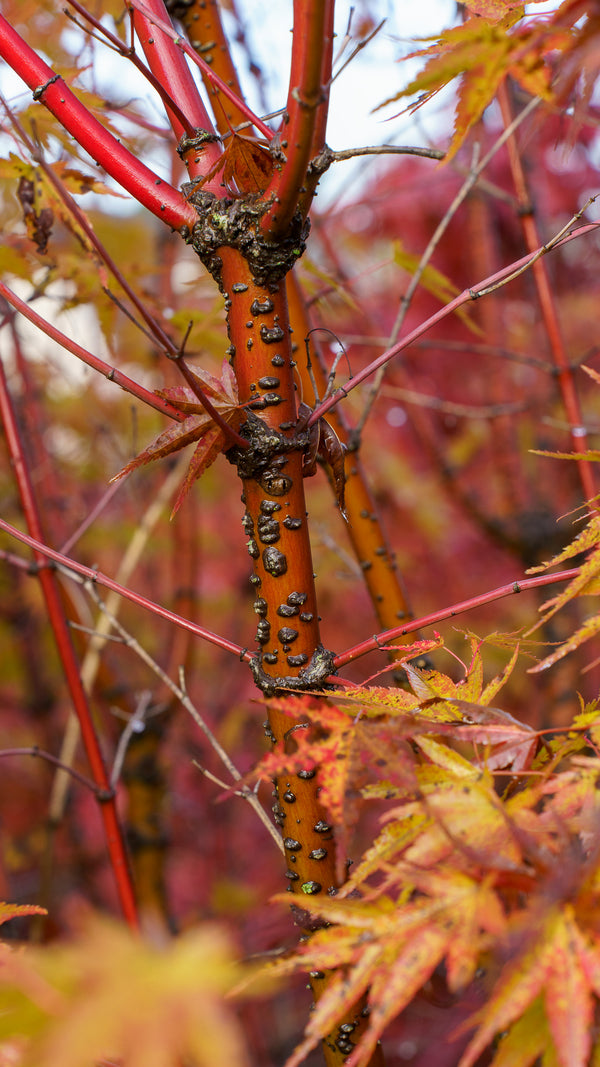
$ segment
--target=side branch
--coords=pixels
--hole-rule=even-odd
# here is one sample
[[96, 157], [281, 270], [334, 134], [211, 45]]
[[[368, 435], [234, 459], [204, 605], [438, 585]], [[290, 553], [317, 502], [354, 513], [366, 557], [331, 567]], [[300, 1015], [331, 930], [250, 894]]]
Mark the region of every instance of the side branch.
[[197, 219], [196, 212], [179, 191], [163, 180], [141, 162], [91, 114], [70, 90], [60, 75], [56, 74], [16, 32], [4, 17], [0, 14], [0, 55], [31, 89], [35, 99], [43, 103], [89, 155], [100, 166], [140, 203], [168, 225], [178, 230], [185, 226], [192, 227]]
[[[571, 444], [574, 452], [584, 455], [589, 448], [573, 368], [570, 364], [560, 323], [556, 297], [553, 291], [545, 262], [539, 258], [533, 266], [533, 276], [550, 349], [557, 372], [557, 379], [570, 429]], [[540, 237], [529, 183], [514, 133], [512, 133], [507, 143], [509, 160], [518, 201], [521, 226], [527, 248], [533, 252], [540, 244]], [[592, 464], [580, 464], [578, 470], [583, 492], [584, 499], [590, 500], [597, 494]], [[505, 125], [509, 129], [512, 123], [511, 104], [507, 85], [503, 83], [499, 88], [498, 100]]]
[[39, 540], [25, 534], [4, 520], [0, 518], [0, 529], [31, 548], [44, 557], [59, 565], [69, 577], [75, 580], [86, 580], [112, 590], [125, 598], [184, 629], [237, 656], [241, 661], [250, 662], [253, 657], [247, 650], [193, 622], [184, 618], [120, 584], [102, 573], [77, 562], [52, 549]]
[[[182, 52], [171, 35], [162, 30], [157, 34], [153, 28], [155, 18], [168, 20], [169, 16], [162, 0], [146, 0], [144, 13], [134, 7], [133, 12], [134, 27], [153, 75], [182, 109], [194, 129], [214, 135], [213, 125]], [[209, 173], [221, 155], [221, 148], [217, 140], [209, 140], [204, 143], [201, 152], [197, 148], [194, 135], [182, 125], [176, 113], [166, 105], [168, 119], [179, 144], [185, 137], [190, 147], [181, 154], [191, 178], [203, 177]], [[218, 188], [210, 181], [205, 184], [205, 190], [218, 194]]]
[[[81, 734], [88, 762], [95, 785], [100, 815], [123, 916], [132, 929], [137, 929], [139, 921], [134, 889], [121, 825], [117, 811], [115, 795], [108, 776], [87, 695], [84, 689], [56, 575], [53, 571], [40, 565], [44, 561], [32, 542], [39, 581], [55, 643], [70, 698], [81, 729]], [[33, 536], [27, 540], [39, 543], [43, 536], [41, 517], [26, 460], [22, 436], [6, 377], [4, 365], [0, 360], [0, 413], [15, 479], [26, 523]]]
[[413, 620], [409, 623], [390, 629], [354, 646], [334, 657], [333, 664], [336, 669], [340, 668], [370, 652], [378, 649], [393, 640], [491, 602], [535, 588], [571, 580], [580, 573], [580, 568], [574, 568], [569, 570], [534, 578], [510, 582], [491, 591], [454, 604], [450, 607], [423, 617]]
[[273, 132], [236, 94], [225, 82], [212, 71], [208, 63], [195, 53], [193, 48], [187, 44], [172, 26], [154, 14], [142, 0], [130, 0], [129, 6], [140, 12], [155, 26], [171, 38], [175, 45], [196, 65], [209, 80], [215, 89], [223, 93], [268, 140], [273, 139]]
[[[274, 201], [263, 217], [261, 225], [263, 231], [271, 240], [287, 231], [303, 193], [306, 193], [305, 182], [310, 160], [321, 152], [324, 146], [331, 70], [334, 2], [329, 0], [295, 0], [292, 55], [286, 115], [281, 132], [287, 159], [281, 170], [277, 170], [265, 194], [265, 198], [273, 197]], [[302, 211], [305, 216], [310, 206], [310, 197], [302, 199]]]
[[36, 312], [33, 308], [0, 281], [0, 295], [17, 311], [43, 332], [90, 367], [97, 371], [110, 381], [114, 382], [124, 390], [158, 411], [177, 421], [183, 421], [185, 415], [166, 400], [162, 399], [98, 357], [94, 355], [66, 335]]
[[552, 250], [597, 230], [600, 223], [591, 223], [568, 232], [573, 223], [581, 216], [590, 202], [551, 240], [531, 254], [524, 257], [495, 273], [473, 287], [466, 289], [452, 301], [433, 315], [360, 371], [344, 386], [338, 389], [314, 409], [309, 420], [309, 426], [313, 424], [350, 392], [383, 366], [421, 337], [439, 322], [470, 301], [474, 301], [495, 291], [527, 270], [544, 255]]

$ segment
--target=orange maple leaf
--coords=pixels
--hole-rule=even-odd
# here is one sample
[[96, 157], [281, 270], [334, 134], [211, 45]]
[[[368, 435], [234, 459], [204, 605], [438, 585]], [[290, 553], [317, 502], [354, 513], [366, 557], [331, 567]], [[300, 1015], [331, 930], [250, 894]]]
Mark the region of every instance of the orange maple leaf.
[[[181, 486], [172, 510], [171, 518], [175, 515], [192, 485], [230, 444], [223, 429], [216, 424], [191, 388], [184, 386], [155, 390], [156, 395], [168, 401], [187, 416], [183, 421], [170, 426], [113, 477], [111, 481], [119, 479], [141, 466], [176, 452], [195, 441], [198, 443], [191, 459], [186, 477]], [[234, 430], [238, 429], [243, 417], [243, 409], [238, 403], [237, 383], [229, 363], [224, 359], [220, 380], [201, 368], [189, 368], [202, 391], [227, 424]]]

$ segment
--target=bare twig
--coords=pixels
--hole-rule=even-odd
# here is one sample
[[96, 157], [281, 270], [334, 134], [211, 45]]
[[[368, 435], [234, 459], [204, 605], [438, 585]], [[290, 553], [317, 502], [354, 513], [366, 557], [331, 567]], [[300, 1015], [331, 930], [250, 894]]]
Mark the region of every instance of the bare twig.
[[573, 579], [580, 573], [580, 567], [534, 578], [513, 581], [488, 592], [454, 604], [449, 607], [378, 634], [337, 655], [332, 663], [338, 669], [397, 638], [435, 624], [491, 602], [535, 588]]
[[415, 146], [406, 146], [387, 144], [376, 146], [367, 146], [336, 151], [331, 149], [331, 163], [338, 162], [354, 158], [358, 156], [391, 154], [396, 155], [410, 155], [438, 160], [442, 160], [445, 154], [443, 151], [431, 148]]
[[140, 606], [221, 648], [235, 655], [242, 661], [250, 662], [252, 654], [238, 645], [177, 614], [159, 605], [140, 594], [123, 586], [96, 569], [87, 567], [52, 549], [39, 540], [25, 534], [11, 524], [0, 518], [0, 529], [55, 563], [58, 570], [81, 585], [88, 581], [115, 591], [120, 595]]
[[[477, 182], [480, 175], [494, 156], [518, 126], [539, 104], [539, 99], [532, 99], [510, 126], [506, 128], [482, 160], [478, 160], [478, 144], [474, 148], [471, 167], [459, 191], [435, 230], [422, 255], [416, 270], [401, 301], [397, 317], [388, 342], [388, 347], [393, 346], [398, 338], [416, 290], [427, 266], [442, 237], [459, 208]], [[363, 413], [357, 427], [357, 432], [360, 436], [378, 394], [385, 372], [383, 365], [373, 381]]]
[[576, 215], [560, 230], [558, 234], [533, 254], [526, 256], [495, 273], [476, 285], [466, 289], [455, 298], [354, 376], [352, 380], [334, 392], [332, 396], [315, 407], [309, 420], [309, 426], [314, 423], [351, 391], [406, 348], [420, 338], [433, 326], [464, 305], [496, 290], [528, 269], [539, 257], [564, 244], [596, 231], [600, 227], [600, 223], [591, 223], [571, 231], [571, 227], [581, 216], [596, 197], [592, 197]]
[[[280, 834], [271, 822], [255, 794], [244, 782], [243, 777], [202, 716], [187, 694], [184, 677], [183, 668], [180, 668], [180, 684], [178, 685], [164, 672], [160, 666], [131, 634], [126, 630], [115, 616], [108, 610], [91, 582], [86, 581], [84, 587], [99, 609], [105, 616], [110, 625], [119, 635], [125, 645], [129, 648], [145, 663], [187, 710], [204, 734], [235, 783], [239, 783], [239, 788], [234, 791], [249, 803], [276, 842], [279, 849], [283, 851]], [[135, 716], [128, 721], [132, 728], [124, 744], [126, 744], [135, 727], [133, 723]], [[116, 756], [113, 776], [118, 764]]]
[[151, 702], [152, 695], [150, 691], [144, 691], [139, 697], [137, 706], [133, 714], [128, 719], [119, 739], [114, 758], [110, 779], [113, 790], [117, 786], [128, 746], [134, 734], [142, 732], [145, 727], [145, 721]]
[[28, 756], [40, 758], [56, 767], [90, 790], [97, 795], [98, 793], [98, 786], [94, 781], [62, 762], [62, 760], [36, 746], [31, 746], [27, 747], [20, 747], [0, 750], [0, 758], [12, 756]]

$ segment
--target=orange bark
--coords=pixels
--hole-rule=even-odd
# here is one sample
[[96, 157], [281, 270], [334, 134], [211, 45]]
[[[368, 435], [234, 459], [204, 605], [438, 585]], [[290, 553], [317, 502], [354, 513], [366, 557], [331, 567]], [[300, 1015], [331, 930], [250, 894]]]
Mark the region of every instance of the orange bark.
[[[244, 525], [253, 564], [254, 609], [258, 617], [255, 677], [265, 691], [301, 684], [318, 664], [314, 685], [322, 684], [328, 673], [327, 658], [321, 651], [316, 597], [302, 473], [303, 439], [297, 436], [294, 368], [285, 284], [284, 280], [272, 287], [257, 285], [249, 266], [237, 250], [224, 246], [218, 253], [222, 262], [222, 284], [228, 305], [228, 326], [240, 398], [261, 421], [264, 431], [276, 431], [274, 451], [252, 470], [257, 455], [251, 424], [249, 434], [253, 456], [239, 456], [238, 468], [243, 481]], [[283, 835], [290, 892], [301, 898], [326, 892], [335, 893], [337, 887], [334, 837], [318, 798], [316, 772], [306, 770], [275, 783], [273, 811]], [[362, 1001], [338, 1024], [353, 1028], [350, 1034], [338, 1028], [324, 1040], [323, 1047], [327, 1067], [343, 1064], [351, 1040], [355, 1042], [365, 1024]], [[274, 709], [270, 710], [267, 735], [277, 743], [293, 737], [294, 728], [303, 726]], [[316, 998], [326, 986], [327, 975], [317, 971], [309, 977]], [[305, 925], [308, 917], [300, 909], [295, 916], [300, 925]], [[378, 1048], [371, 1062], [374, 1067], [382, 1062]]]

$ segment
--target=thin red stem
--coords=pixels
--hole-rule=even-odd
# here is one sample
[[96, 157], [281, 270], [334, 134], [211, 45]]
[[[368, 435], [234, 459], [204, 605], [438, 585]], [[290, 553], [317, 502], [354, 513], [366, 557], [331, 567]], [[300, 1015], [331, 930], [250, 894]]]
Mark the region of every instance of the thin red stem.
[[104, 587], [182, 628], [235, 655], [242, 661], [249, 662], [253, 657], [247, 650], [191, 621], [161, 606], [141, 595], [121, 585], [98, 570], [83, 565], [44, 544], [41, 539], [29, 536], [7, 522], [0, 518], [0, 529], [33, 549], [43, 557], [39, 565], [42, 572], [50, 569], [44, 560], [48, 559], [57, 563], [66, 570], [80, 576], [86, 580]]
[[[126, 46], [117, 36], [113, 34], [97, 19], [80, 4], [75, 0], [67, 0], [70, 6], [74, 8], [79, 14], [105, 38], [119, 54], [128, 59], [149, 82], [161, 98], [167, 109], [172, 112], [180, 124], [182, 130], [189, 134], [193, 134], [193, 126], [189, 117], [184, 113], [176, 100], [170, 96], [161, 82], [152, 71], [148, 69], [132, 47]], [[69, 13], [65, 9], [65, 14]]]
[[593, 223], [580, 227], [559, 240], [544, 246], [514, 262], [472, 287], [466, 289], [454, 299], [374, 360], [359, 372], [342, 388], [336, 390], [331, 396], [315, 407], [309, 420], [309, 426], [313, 424], [345, 396], [402, 351], [421, 337], [439, 322], [470, 301], [476, 300], [507, 281], [533, 263], [537, 257], [557, 248], [575, 239], [586, 235], [598, 229], [600, 223]]
[[[55, 573], [47, 567], [41, 565], [37, 573], [72, 703], [80, 725], [82, 739], [96, 788], [109, 854], [124, 917], [131, 927], [136, 929], [138, 925], [137, 906], [122, 832], [117, 813], [114, 792], [107, 773], [87, 697], [82, 682], [78, 663], [64, 611], [60, 591]], [[0, 413], [4, 426], [7, 443], [27, 525], [33, 539], [39, 543], [43, 540], [41, 520], [28, 469], [20, 431], [6, 379], [3, 363], [0, 359]], [[43, 564], [43, 556], [34, 548], [36, 563]]]
[[82, 347], [46, 320], [0, 281], [0, 295], [6, 299], [9, 304], [47, 335], [86, 364], [130, 394], [165, 415], [177, 421], [183, 421], [186, 416], [167, 401], [160, 398]]
[[454, 604], [447, 608], [413, 620], [408, 623], [383, 632], [352, 647], [334, 658], [334, 666], [338, 669], [393, 640], [494, 601], [532, 589], [571, 580], [579, 575], [580, 567], [553, 574], [510, 582], [491, 591]]
[[[163, 0], [147, 0], [141, 12], [135, 5], [131, 5], [136, 33], [142, 45], [147, 62], [154, 76], [183, 110], [193, 129], [214, 134], [214, 128], [182, 52], [175, 42], [176, 33], [171, 25], [171, 33], [166, 32], [171, 22]], [[200, 152], [197, 146], [192, 146], [182, 155], [190, 177], [204, 177], [217, 162], [222, 152], [219, 141], [207, 141]], [[184, 127], [176, 113], [167, 106], [167, 115], [178, 142], [190, 132], [188, 127]], [[206, 190], [219, 195], [220, 189], [214, 180], [205, 183]], [[161, 29], [164, 23], [167, 29]]]
[[[575, 452], [584, 453], [589, 448], [573, 371], [568, 359], [559, 319], [555, 297], [552, 290], [545, 261], [539, 259], [534, 264], [532, 270], [542, 316], [550, 348], [557, 371], [558, 383], [570, 428], [571, 444]], [[526, 245], [531, 252], [541, 244], [528, 182], [514, 132], [507, 141], [507, 146], [512, 175], [519, 204], [519, 215]], [[579, 464], [578, 469], [584, 496], [588, 501], [597, 493], [591, 464]], [[503, 83], [498, 89], [498, 100], [505, 126], [509, 127], [513, 121], [507, 84]]]
[[197, 220], [196, 212], [179, 191], [161, 179], [140, 161], [92, 115], [70, 90], [61, 76], [56, 74], [16, 32], [4, 17], [0, 14], [0, 55], [33, 91], [35, 100], [39, 100], [99, 165], [140, 203], [168, 225], [178, 230], [185, 226], [192, 227]]

